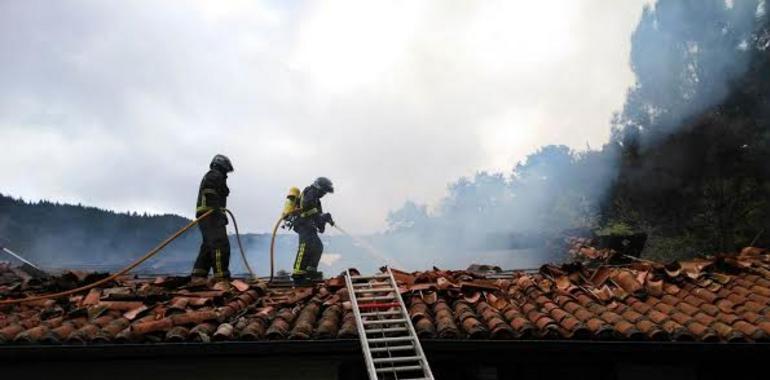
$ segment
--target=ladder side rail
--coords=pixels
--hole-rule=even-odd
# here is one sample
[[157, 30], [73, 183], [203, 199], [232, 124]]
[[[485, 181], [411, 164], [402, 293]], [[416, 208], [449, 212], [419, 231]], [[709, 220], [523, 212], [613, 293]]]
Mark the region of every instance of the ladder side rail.
[[372, 359], [372, 355], [369, 349], [369, 343], [366, 335], [366, 331], [363, 325], [354, 289], [351, 274], [347, 269], [345, 278], [349, 293], [355, 318], [361, 345], [363, 351], [370, 380], [377, 380], [378, 378], [377, 372]]
[[397, 283], [393, 275], [390, 267], [388, 265], [387, 270], [391, 282], [395, 291], [396, 298], [400, 304], [404, 317], [408, 320], [406, 324], [413, 339], [414, 348], [417, 355], [421, 357], [422, 366], [427, 379], [434, 379], [434, 378], [425, 354], [423, 350], [417, 334], [414, 329], [412, 321], [404, 302], [400, 294]]

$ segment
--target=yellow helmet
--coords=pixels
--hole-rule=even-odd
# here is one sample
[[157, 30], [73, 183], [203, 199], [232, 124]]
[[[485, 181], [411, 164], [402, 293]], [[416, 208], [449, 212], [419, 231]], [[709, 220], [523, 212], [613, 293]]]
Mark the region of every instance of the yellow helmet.
[[292, 197], [296, 198], [300, 196], [300, 192], [299, 188], [295, 187], [291, 187], [288, 192], [287, 197], [287, 198]]

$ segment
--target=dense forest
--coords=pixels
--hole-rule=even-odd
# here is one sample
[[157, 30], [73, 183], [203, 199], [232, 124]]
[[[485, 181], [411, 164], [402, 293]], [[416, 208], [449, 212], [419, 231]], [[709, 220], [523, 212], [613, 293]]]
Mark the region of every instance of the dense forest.
[[[93, 207], [55, 203], [47, 201], [29, 202], [0, 194], [0, 238], [4, 244], [23, 255], [30, 260], [50, 268], [61, 267], [91, 267], [95, 269], [108, 268], [126, 263], [142, 254], [190, 221], [177, 215], [152, 215], [132, 213], [118, 213]], [[200, 240], [199, 234], [187, 234], [176, 241], [169, 248], [169, 254], [164, 256], [164, 260], [177, 260], [196, 251]], [[163, 264], [156, 261], [155, 265]]]
[[[630, 90], [625, 107], [615, 121], [611, 150], [619, 151], [619, 171], [603, 210], [603, 223], [622, 223], [647, 231], [654, 237], [649, 253], [664, 257], [692, 256], [697, 254], [731, 251], [752, 243], [766, 245], [770, 244], [770, 182], [770, 167], [767, 160], [770, 154], [770, 29], [764, 1], [738, 1], [727, 7], [717, 1], [698, 1], [685, 8], [676, 1], [659, 1], [655, 12], [646, 10], [633, 39], [632, 64], [637, 75], [637, 85]], [[687, 20], [706, 20], [687, 24], [666, 15], [686, 11]], [[649, 52], [662, 49], [668, 53], [662, 60]], [[670, 78], [662, 80], [655, 73], [665, 70]], [[649, 45], [650, 41], [664, 46]]]
[[645, 231], [649, 237], [645, 256], [666, 259], [731, 251], [752, 243], [770, 245], [770, 166], [766, 158], [770, 156], [770, 29], [765, 1], [681, 0], [661, 0], [645, 8], [631, 40], [630, 64], [637, 81], [628, 92], [624, 107], [612, 119], [612, 138], [599, 150], [574, 151], [565, 146], [545, 146], [514, 166], [510, 174], [482, 172], [450, 184], [447, 195], [435, 210], [410, 202], [389, 215], [390, 234], [406, 245], [429, 242], [442, 252], [462, 243], [472, 247], [492, 234], [511, 231], [542, 236], [557, 236], [566, 229], [589, 229], [605, 233], [633, 231]]

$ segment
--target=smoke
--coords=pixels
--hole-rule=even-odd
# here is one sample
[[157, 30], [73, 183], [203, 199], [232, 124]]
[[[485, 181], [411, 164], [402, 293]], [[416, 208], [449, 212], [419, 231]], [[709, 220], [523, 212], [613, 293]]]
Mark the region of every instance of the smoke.
[[479, 172], [472, 178], [462, 178], [449, 186], [447, 195], [432, 211], [426, 206], [408, 202], [398, 210], [391, 212], [388, 219], [391, 230], [381, 239], [391, 252], [413, 252], [417, 255], [395, 253], [397, 258], [415, 267], [430, 265], [455, 268], [481, 261], [512, 267], [534, 267], [559, 258], [546, 253], [546, 242], [562, 230], [595, 225], [599, 214], [600, 202], [605, 196], [616, 169], [614, 165], [616, 161], [609, 152], [595, 151], [578, 152], [563, 146], [545, 146], [515, 166], [510, 174]]
[[636, 84], [629, 90], [623, 110], [614, 120], [616, 134], [623, 134], [622, 140], [627, 143], [643, 135], [642, 145], [649, 147], [665, 137], [675, 132], [692, 118], [724, 100], [731, 90], [731, 84], [745, 73], [757, 42], [757, 25], [765, 16], [765, 0], [726, 1], [722, 0], [660, 0], [653, 6], [645, 6], [639, 23], [631, 38], [632, 44], [630, 62], [636, 77]]
[[689, 120], [724, 100], [731, 90], [731, 84], [746, 72], [755, 46], [764, 42], [757, 38], [757, 23], [765, 16], [764, 1], [681, 0], [660, 0], [653, 6], [646, 6], [631, 40], [630, 64], [636, 76], [636, 84], [629, 89], [623, 110], [613, 117], [613, 139], [599, 150], [574, 151], [564, 146], [545, 146], [515, 165], [509, 174], [480, 172], [472, 178], [462, 178], [448, 186], [448, 194], [434, 207], [408, 202], [388, 215], [390, 230], [380, 240], [396, 257], [414, 268], [432, 265], [455, 268], [475, 262], [483, 262], [518, 268], [532, 267], [564, 258], [547, 244], [566, 230], [576, 228], [598, 228], [602, 219], [602, 211], [618, 175], [622, 155], [632, 139], [644, 134], [648, 148], [658, 139], [674, 132]]
[[[530, 267], [558, 258], [544, 243], [564, 229], [583, 227], [594, 228], [600, 224], [602, 206], [618, 174], [619, 154], [641, 136], [646, 147], [651, 147], [661, 138], [675, 132], [690, 119], [719, 103], [730, 92], [731, 84], [747, 70], [753, 48], [767, 45], [768, 38], [759, 38], [755, 32], [757, 20], [766, 16], [766, 2], [757, 0], [660, 0], [653, 6], [646, 7], [631, 38], [630, 64], [636, 77], [636, 84], [629, 89], [624, 107], [613, 119], [613, 139], [598, 150], [588, 149], [581, 151], [558, 145], [545, 146], [517, 163], [511, 162], [510, 172], [480, 172], [469, 178], [461, 178], [449, 185], [445, 198], [431, 205], [409, 202], [388, 215], [389, 230], [385, 233], [363, 237], [368, 243], [412, 269], [422, 269], [434, 265], [454, 268], [467, 266], [470, 262], [487, 262], [509, 267]], [[458, 70], [474, 60], [473, 56], [458, 58], [458, 50], [448, 49], [439, 42], [444, 34], [431, 35], [412, 50], [421, 52], [420, 61], [441, 63], [430, 65], [430, 74], [418, 76], [440, 91], [423, 93], [410, 86], [406, 92], [395, 92], [394, 99], [411, 99], [412, 108], [393, 102], [355, 96], [356, 113], [347, 108], [331, 117], [313, 116], [311, 122], [275, 123], [281, 129], [286, 124], [310, 126], [312, 143], [307, 147], [322, 147], [321, 153], [341, 150], [331, 141], [346, 140], [355, 141], [348, 155], [318, 154], [333, 161], [318, 163], [311, 168], [356, 166], [355, 174], [343, 179], [349, 184], [366, 184], [361, 203], [345, 200], [346, 206], [362, 215], [361, 209], [376, 206], [372, 200], [400, 197], [397, 190], [405, 187], [419, 192], [422, 183], [451, 166], [482, 165], [467, 129], [476, 126], [474, 116], [480, 114], [494, 120], [504, 107], [489, 107], [499, 103], [516, 102], [507, 94], [520, 91], [528, 99], [547, 101], [550, 93], [568, 93], [573, 97], [601, 93], [607, 85], [596, 73], [599, 67], [583, 60], [571, 60], [576, 68], [560, 74], [563, 85], [543, 86], [544, 77], [525, 72], [512, 75], [517, 61], [534, 57], [543, 48], [543, 42], [529, 36], [553, 34], [532, 17], [521, 18], [519, 24], [533, 25], [534, 33], [502, 33], [497, 27], [487, 28], [488, 17], [480, 17], [477, 35], [470, 46], [485, 52], [506, 51], [501, 61], [496, 54], [486, 57], [478, 73], [493, 73], [516, 79], [514, 91], [502, 85], [498, 76], [468, 76], [463, 73], [476, 71]], [[113, 237], [108, 231], [95, 232], [73, 223], [71, 232], [43, 231], [36, 235], [38, 246], [28, 245], [21, 252], [44, 252], [45, 259], [58, 260], [70, 256], [61, 254], [63, 247], [74, 256], [98, 257], [101, 262], [123, 262], [157, 242], [163, 233], [150, 237], [127, 236], [125, 240], [142, 241], [140, 245], [110, 242]], [[358, 78], [337, 61], [368, 70], [371, 57], [354, 49], [337, 49], [331, 54], [316, 43], [308, 43], [315, 53], [308, 55], [299, 54], [298, 61], [320, 71], [310, 76], [324, 78], [322, 85], [335, 85], [334, 78]], [[338, 258], [322, 264], [330, 271], [337, 271], [342, 266], [356, 266], [363, 270], [370, 270], [382, 264], [368, 256], [360, 245], [345, 237], [323, 236], [327, 255]], [[513, 125], [486, 126], [477, 132], [492, 141], [485, 141], [486, 149], [515, 151], [521, 144], [517, 137], [528, 133], [519, 124], [548, 124], [557, 119], [550, 113], [543, 123], [527, 117]], [[580, 125], [597, 112], [578, 112], [573, 109], [583, 102], [560, 106], [569, 120], [560, 137], [585, 135], [589, 128]], [[287, 235], [279, 239], [277, 269], [291, 268], [296, 247], [296, 235]], [[261, 234], [247, 244], [250, 258], [255, 256], [257, 272], [264, 273], [267, 266], [267, 238]], [[170, 256], [182, 259], [188, 268], [197, 248], [198, 234], [194, 230], [185, 248]], [[537, 101], [510, 105], [517, 116], [542, 106]], [[577, 92], [574, 77], [581, 74], [596, 79], [593, 86]], [[78, 108], [104, 110], [104, 120], [114, 120], [115, 115], [106, 111], [123, 108], [117, 106], [81, 107], [78, 101]], [[547, 51], [560, 58], [570, 44], [553, 44], [552, 39]], [[105, 191], [148, 195], [129, 186], [117, 188], [98, 186]], [[454, 41], [467, 30], [452, 24], [445, 39]], [[160, 124], [182, 124], [176, 118], [191, 108], [184, 107], [184, 112], [171, 112], [171, 121], [164, 119]], [[152, 111], [152, 139], [157, 142], [157, 115], [166, 113]], [[376, 152], [376, 165], [357, 159], [370, 152]], [[395, 172], [403, 174], [404, 181], [379, 181]], [[451, 147], [465, 154], [444, 154], [431, 149]], [[377, 140], [376, 146], [358, 142], [373, 132]], [[366, 57], [365, 61], [340, 59], [338, 53]], [[90, 245], [78, 244], [96, 236], [105, 236], [105, 240]], [[147, 55], [125, 48], [126, 44], [112, 44], [128, 52], [130, 57]], [[295, 117], [296, 98], [291, 105], [264, 108], [287, 109]], [[244, 102], [241, 90], [231, 95], [241, 103], [252, 109], [252, 103]], [[234, 248], [231, 261], [234, 271], [238, 271], [239, 259]], [[367, 92], [379, 92], [385, 84], [377, 82]], [[416, 99], [447, 98], [442, 101], [414, 102], [412, 95]], [[490, 46], [501, 35], [516, 37]], [[206, 46], [184, 38], [183, 46]], [[396, 82], [419, 83], [410, 75]], [[179, 142], [177, 135], [168, 129], [169, 141]], [[242, 130], [236, 128], [232, 134], [244, 141]], [[177, 167], [190, 159], [174, 165], [159, 165], [154, 160], [151, 166]], [[377, 128], [360, 128], [360, 119]], [[371, 107], [386, 104], [385, 109], [373, 113]], [[82, 63], [104, 61], [100, 59], [78, 59]], [[175, 68], [189, 65], [172, 64], [173, 72], [185, 74]], [[151, 64], [152, 73], [167, 73]], [[25, 69], [34, 65], [17, 64], [11, 67]], [[436, 18], [438, 25], [447, 23], [439, 14]], [[48, 62], [54, 59], [34, 59], [33, 63]], [[32, 139], [36, 146], [49, 146], [36, 139]], [[481, 16], [498, 13], [493, 7]], [[248, 142], [248, 151], [261, 151]], [[269, 81], [262, 88], [278, 88]], [[403, 139], [404, 130], [412, 134], [410, 139]], [[406, 149], [404, 144], [412, 144], [420, 149]], [[323, 121], [327, 128], [318, 127], [316, 120]], [[184, 104], [199, 105], [197, 98]], [[249, 197], [250, 202], [267, 197]], [[304, 131], [295, 130], [295, 135], [305, 135]], [[160, 89], [141, 93], [162, 93]], [[461, 86], [465, 81], [474, 85], [468, 87]], [[562, 22], [554, 25], [562, 27], [570, 24]], [[488, 92], [477, 90], [483, 87], [493, 90]], [[390, 155], [397, 148], [402, 154]], [[38, 57], [17, 54], [13, 57]], [[121, 62], [134, 62], [129, 59], [117, 59]], [[560, 142], [575, 142], [561, 137]], [[393, 56], [387, 50], [383, 57]], [[447, 106], [462, 103], [464, 107]], [[448, 166], [446, 160], [457, 160]], [[94, 21], [108, 18], [91, 17]], [[27, 165], [11, 165], [22, 169]], [[248, 70], [228, 70], [240, 73]]]

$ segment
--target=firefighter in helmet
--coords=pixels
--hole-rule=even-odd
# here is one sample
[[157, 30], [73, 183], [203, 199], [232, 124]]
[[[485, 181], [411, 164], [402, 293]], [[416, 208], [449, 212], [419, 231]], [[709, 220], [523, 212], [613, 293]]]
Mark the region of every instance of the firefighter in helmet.
[[204, 176], [201, 182], [197, 199], [196, 218], [213, 209], [213, 213], [199, 222], [199, 227], [203, 238], [198, 256], [195, 262], [192, 273], [193, 281], [206, 279], [211, 268], [213, 270], [214, 278], [221, 281], [229, 279], [230, 275], [229, 269], [230, 247], [226, 229], [228, 222], [225, 212], [229, 190], [226, 183], [228, 173], [233, 172], [233, 167], [229, 158], [218, 153], [210, 162], [210, 169]]
[[328, 193], [334, 193], [333, 183], [327, 178], [320, 177], [302, 191], [299, 198], [299, 206], [292, 219], [291, 226], [298, 235], [299, 239], [299, 244], [292, 275], [294, 281], [300, 283], [320, 279], [321, 275], [317, 269], [324, 247], [318, 233], [324, 233], [326, 224], [335, 225], [330, 213], [324, 213], [321, 204], [321, 198]]

